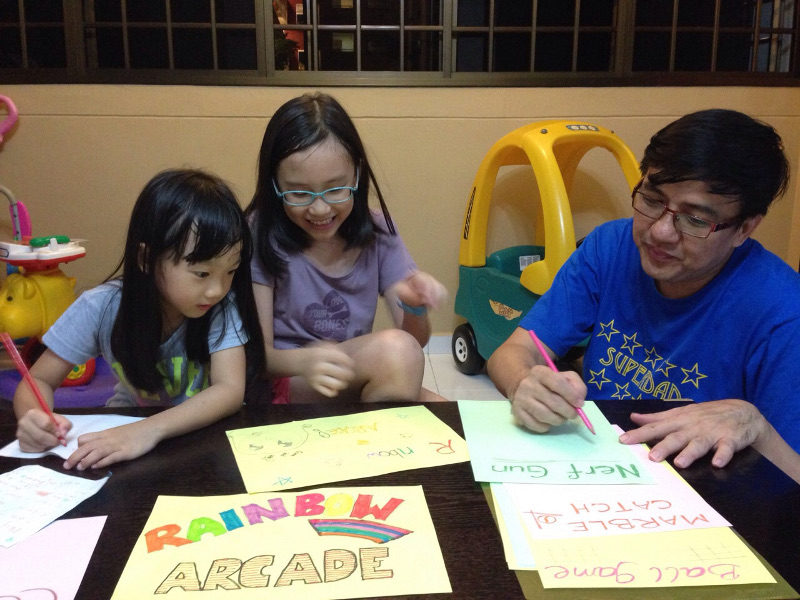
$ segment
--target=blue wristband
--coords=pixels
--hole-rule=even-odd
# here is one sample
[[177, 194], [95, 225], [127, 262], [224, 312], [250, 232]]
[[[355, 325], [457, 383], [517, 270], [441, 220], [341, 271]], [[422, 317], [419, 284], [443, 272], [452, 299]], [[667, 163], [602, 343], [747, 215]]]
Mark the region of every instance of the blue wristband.
[[405, 303], [399, 299], [397, 301], [398, 306], [405, 312], [415, 316], [422, 316], [426, 315], [428, 311], [427, 307], [423, 306], [412, 306]]

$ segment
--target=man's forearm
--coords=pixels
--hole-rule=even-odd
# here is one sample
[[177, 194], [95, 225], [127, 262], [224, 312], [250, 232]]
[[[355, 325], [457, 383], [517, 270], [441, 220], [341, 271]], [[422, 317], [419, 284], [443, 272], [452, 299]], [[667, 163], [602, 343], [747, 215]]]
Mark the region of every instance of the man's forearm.
[[800, 484], [800, 454], [793, 450], [789, 445], [768, 422], [767, 425], [768, 428], [765, 434], [753, 444], [753, 447], [796, 482]]

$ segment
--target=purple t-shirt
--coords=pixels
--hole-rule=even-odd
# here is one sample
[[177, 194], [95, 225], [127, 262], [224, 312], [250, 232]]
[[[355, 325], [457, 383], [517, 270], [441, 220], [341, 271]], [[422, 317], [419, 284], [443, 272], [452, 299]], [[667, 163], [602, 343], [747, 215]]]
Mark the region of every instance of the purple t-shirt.
[[250, 263], [253, 283], [266, 285], [273, 288], [273, 324], [274, 346], [277, 350], [301, 347], [318, 340], [343, 341], [372, 332], [378, 298], [393, 284], [406, 278], [417, 268], [400, 236], [389, 234], [381, 215], [372, 215], [380, 231], [373, 244], [362, 249], [352, 270], [344, 276], [332, 277], [323, 273], [301, 253], [287, 254], [279, 250], [279, 255], [288, 262], [286, 274], [277, 281], [265, 271], [261, 261], [256, 255]]

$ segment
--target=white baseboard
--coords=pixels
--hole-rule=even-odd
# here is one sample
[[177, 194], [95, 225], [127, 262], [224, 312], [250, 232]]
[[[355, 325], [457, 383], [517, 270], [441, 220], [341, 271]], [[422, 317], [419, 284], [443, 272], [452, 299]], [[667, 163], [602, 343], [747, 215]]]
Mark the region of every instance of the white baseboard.
[[452, 335], [432, 335], [429, 340], [428, 344], [425, 346], [424, 350], [426, 354], [451, 354]]

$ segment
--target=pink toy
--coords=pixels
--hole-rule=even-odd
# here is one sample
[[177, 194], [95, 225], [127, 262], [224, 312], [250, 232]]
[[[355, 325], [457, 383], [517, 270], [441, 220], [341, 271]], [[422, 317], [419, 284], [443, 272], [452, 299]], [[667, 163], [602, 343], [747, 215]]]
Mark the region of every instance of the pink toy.
[[[32, 231], [30, 218], [27, 210], [22, 202], [18, 202], [10, 190], [0, 184], [0, 192], [8, 198], [10, 205], [10, 210], [11, 218], [14, 230], [14, 240], [23, 240], [25, 236], [30, 236]], [[0, 144], [2, 144], [4, 135], [14, 126], [18, 119], [18, 112], [13, 102], [6, 96], [0, 95], [0, 105], [5, 105], [8, 111], [8, 116], [0, 122]]]
[[3, 137], [13, 126], [16, 122], [18, 117], [18, 112], [12, 101], [7, 96], [0, 95], [0, 104], [5, 104], [8, 110], [8, 116], [2, 121], [0, 121], [0, 143], [3, 143]]

